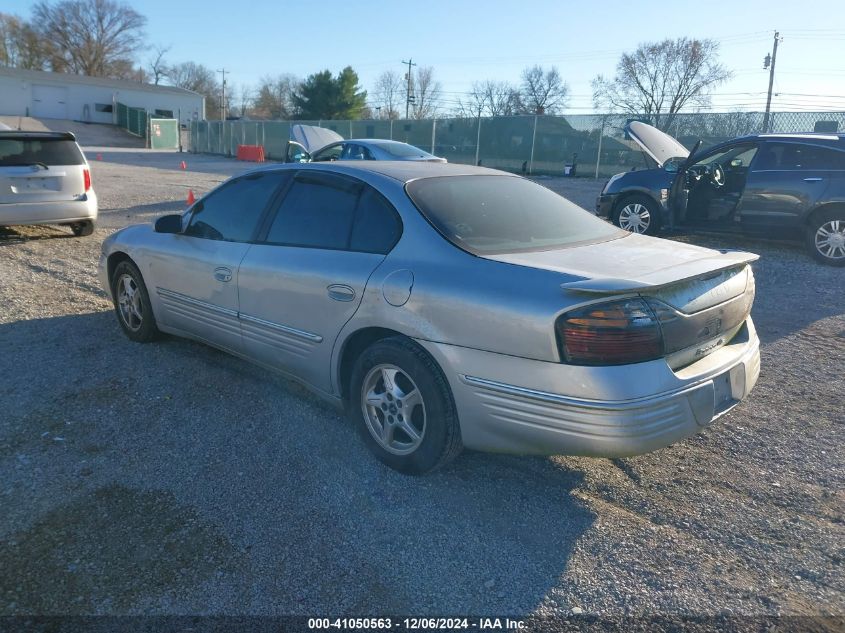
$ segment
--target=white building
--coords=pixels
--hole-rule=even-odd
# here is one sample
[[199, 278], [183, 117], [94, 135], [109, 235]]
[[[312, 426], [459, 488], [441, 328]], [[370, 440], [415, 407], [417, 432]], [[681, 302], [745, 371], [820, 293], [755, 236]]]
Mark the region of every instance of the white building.
[[188, 124], [193, 120], [205, 120], [205, 99], [201, 94], [175, 87], [112, 79], [20, 69], [0, 66], [0, 115], [12, 115], [73, 120], [97, 123], [117, 123], [115, 104], [119, 102], [131, 107], [139, 108], [166, 118], [178, 118], [181, 114], [181, 123]]

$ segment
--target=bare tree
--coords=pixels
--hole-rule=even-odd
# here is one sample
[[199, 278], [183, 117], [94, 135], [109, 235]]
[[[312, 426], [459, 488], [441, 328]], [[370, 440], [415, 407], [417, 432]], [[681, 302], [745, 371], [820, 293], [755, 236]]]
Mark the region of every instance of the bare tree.
[[170, 46], [155, 45], [154, 49], [155, 57], [149, 61], [149, 66], [155, 85], [158, 85], [167, 75], [168, 69], [164, 57], [170, 50]]
[[715, 40], [681, 38], [674, 40], [666, 39], [661, 42], [641, 44], [634, 53], [623, 54], [617, 65], [616, 74], [612, 80], [600, 75], [593, 80], [593, 96], [595, 107], [649, 117], [659, 129], [668, 129], [672, 124], [677, 113], [689, 105], [707, 105], [712, 89], [729, 79], [732, 75], [724, 66], [718, 63], [718, 44]]
[[381, 118], [394, 119], [398, 119], [400, 115], [399, 110], [400, 104], [404, 103], [405, 98], [404, 89], [404, 82], [399, 73], [392, 71], [384, 71], [377, 79], [375, 83], [374, 90], [373, 99], [377, 106], [381, 108], [380, 113]]
[[263, 76], [259, 82], [254, 103], [254, 110], [256, 115], [262, 118], [277, 119], [290, 119], [294, 111], [293, 100], [293, 95], [301, 82], [294, 76], [287, 73], [275, 76]]
[[477, 82], [473, 84], [473, 94], [478, 96], [474, 98], [480, 102], [482, 111], [491, 116], [510, 116], [522, 113], [524, 107], [518, 90], [511, 84], [507, 82], [499, 82], [491, 80], [487, 80], [483, 82]]
[[242, 118], [247, 116], [247, 112], [251, 109], [254, 99], [254, 93], [252, 88], [246, 84], [242, 84], [239, 88], [238, 95], [240, 96], [236, 102], [240, 111], [240, 115]]
[[413, 105], [413, 118], [418, 119], [433, 118], [436, 114], [440, 106], [439, 101], [442, 90], [441, 83], [434, 78], [434, 71], [432, 67], [420, 67], [417, 71], [412, 83], [412, 93], [415, 97]]
[[545, 70], [538, 65], [523, 69], [522, 75], [521, 96], [527, 112], [535, 114], [554, 114], [566, 106], [568, 99], [569, 89], [556, 67]]
[[147, 19], [126, 4], [115, 0], [59, 0], [54, 3], [49, 0], [40, 0], [32, 9], [32, 24], [42, 39], [54, 45], [54, 54], [50, 63], [54, 70], [66, 70], [73, 73], [95, 76], [113, 76], [126, 73], [126, 63], [132, 66], [131, 59], [143, 41], [143, 28]]
[[33, 28], [18, 16], [0, 13], [0, 65], [26, 69], [41, 70], [46, 68], [52, 53], [52, 48], [49, 43], [41, 40]]
[[206, 110], [207, 118], [212, 119], [219, 118], [221, 114], [220, 103], [221, 93], [220, 86], [213, 71], [205, 66], [191, 62], [182, 62], [168, 67], [167, 75], [168, 81], [171, 85], [193, 91], [203, 95], [206, 99]]

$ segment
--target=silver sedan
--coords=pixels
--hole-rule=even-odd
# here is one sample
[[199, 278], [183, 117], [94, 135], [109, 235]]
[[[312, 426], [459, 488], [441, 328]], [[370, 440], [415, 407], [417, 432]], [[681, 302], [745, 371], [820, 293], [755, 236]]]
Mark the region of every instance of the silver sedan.
[[391, 467], [414, 475], [431, 471], [455, 457], [462, 448], [513, 453], [627, 456], [655, 450], [694, 434], [740, 402], [755, 385], [760, 368], [759, 343], [750, 315], [754, 295], [753, 254], [717, 251], [629, 233], [616, 228], [538, 184], [516, 176], [477, 167], [431, 163], [362, 161], [272, 166], [230, 179], [182, 213], [118, 231], [104, 241], [99, 267], [102, 284], [113, 298], [118, 322], [130, 340], [147, 343], [163, 332], [196, 339], [290, 376], [346, 411], [375, 455]]

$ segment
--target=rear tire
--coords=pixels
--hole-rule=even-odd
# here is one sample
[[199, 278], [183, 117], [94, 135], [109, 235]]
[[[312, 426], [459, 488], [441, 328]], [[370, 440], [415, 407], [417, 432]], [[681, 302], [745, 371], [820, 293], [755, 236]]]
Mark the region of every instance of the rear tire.
[[90, 220], [79, 222], [71, 224], [70, 226], [73, 232], [74, 236], [79, 237], [90, 236], [94, 231], [94, 222]]
[[634, 233], [656, 236], [660, 231], [662, 219], [659, 205], [650, 197], [643, 195], [631, 195], [625, 197], [617, 204], [612, 216], [612, 222], [618, 227]]
[[148, 293], [141, 274], [136, 265], [129, 260], [124, 260], [116, 266], [111, 279], [111, 287], [116, 316], [121, 327], [128, 338], [133, 341], [144, 343], [152, 341], [161, 336], [156, 323]]
[[845, 212], [841, 210], [818, 214], [808, 224], [806, 239], [806, 245], [811, 255], [818, 261], [828, 265], [840, 267], [845, 266]]
[[365, 443], [378, 459], [395, 470], [412, 475], [421, 475], [434, 471], [451, 461], [460, 453], [462, 446], [457, 412], [447, 380], [434, 360], [423, 350], [411, 341], [402, 337], [392, 337], [378, 341], [365, 350], [356, 361], [351, 375], [348, 414], [358, 428]]

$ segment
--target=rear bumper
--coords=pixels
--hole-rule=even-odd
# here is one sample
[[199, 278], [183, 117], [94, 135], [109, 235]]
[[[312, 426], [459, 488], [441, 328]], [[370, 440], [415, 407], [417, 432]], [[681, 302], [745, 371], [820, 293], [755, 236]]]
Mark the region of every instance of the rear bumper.
[[527, 360], [439, 344], [421, 342], [438, 360], [449, 378], [458, 411], [464, 445], [475, 450], [528, 454], [560, 454], [605, 457], [622, 457], [646, 453], [672, 444], [696, 433], [739, 403], [755, 386], [760, 370], [759, 342], [750, 317], [742, 332], [729, 344], [691, 366], [674, 373], [663, 360], [618, 367], [574, 367], [561, 364]]
[[98, 204], [96, 194], [91, 190], [86, 194], [85, 199], [70, 201], [18, 203], [0, 204], [0, 225], [60, 224], [87, 220], [96, 221], [98, 214]]

